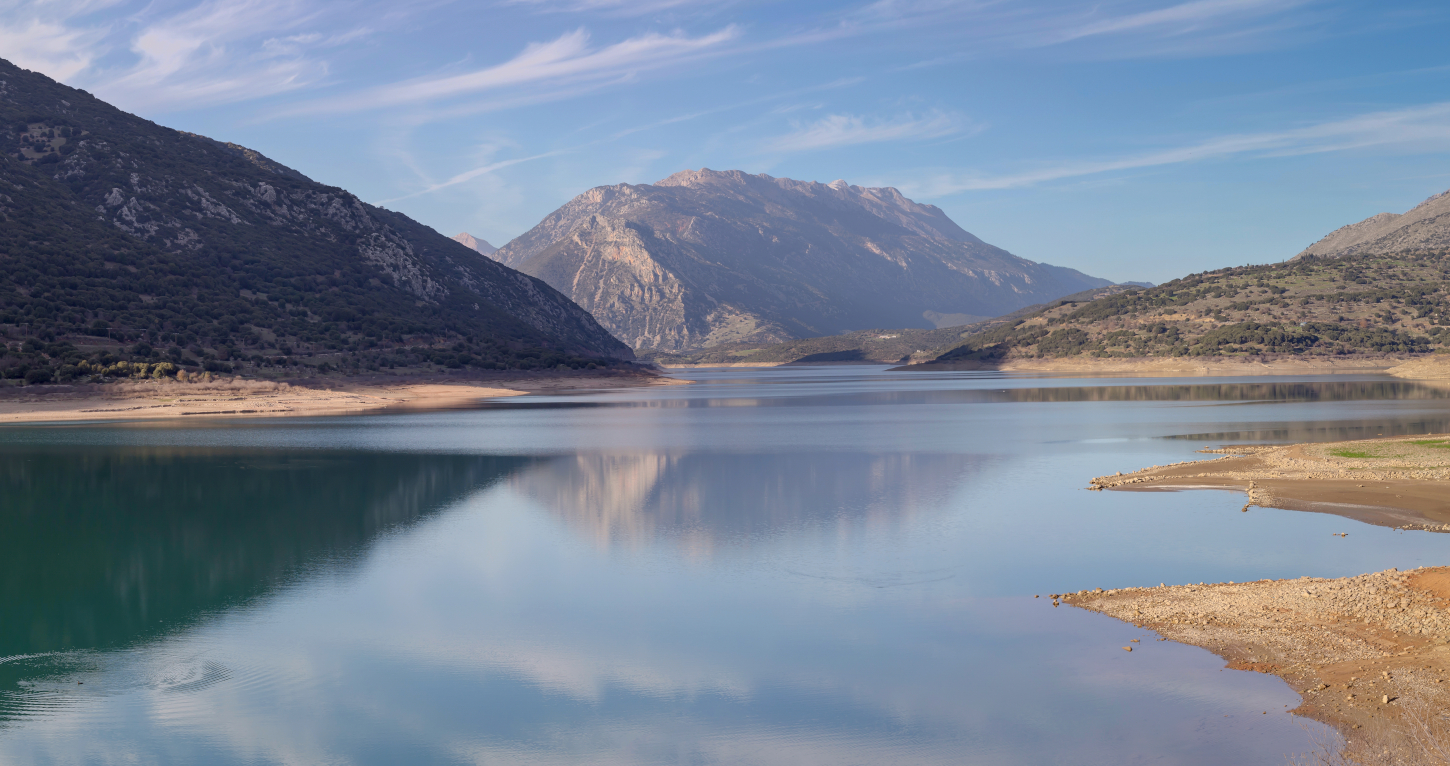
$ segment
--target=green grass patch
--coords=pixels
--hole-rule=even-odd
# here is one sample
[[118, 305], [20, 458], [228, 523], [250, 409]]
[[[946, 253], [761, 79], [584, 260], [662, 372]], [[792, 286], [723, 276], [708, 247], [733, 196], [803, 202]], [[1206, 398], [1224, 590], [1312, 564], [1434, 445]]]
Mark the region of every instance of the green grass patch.
[[1330, 450], [1330, 454], [1337, 457], [1350, 458], [1379, 458], [1380, 456], [1372, 454], [1368, 452], [1346, 449], [1341, 449], [1337, 450]]
[[1409, 442], [1412, 444], [1442, 449], [1450, 449], [1450, 440], [1416, 440]]

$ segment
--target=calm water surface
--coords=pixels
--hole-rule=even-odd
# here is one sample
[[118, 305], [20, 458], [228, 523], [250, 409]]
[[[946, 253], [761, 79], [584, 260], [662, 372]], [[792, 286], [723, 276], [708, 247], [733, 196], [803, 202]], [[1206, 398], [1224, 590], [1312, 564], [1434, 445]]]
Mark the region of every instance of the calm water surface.
[[1082, 490], [1092, 476], [1192, 458], [1204, 445], [1450, 432], [1450, 391], [1385, 378], [1076, 380], [975, 373], [901, 374], [868, 367], [689, 372], [696, 385], [554, 397], [520, 397], [466, 412], [290, 421], [0, 428], [0, 763], [959, 764], [1280, 764], [1325, 730], [1284, 713], [1298, 697], [1275, 677], [1223, 670], [1220, 659], [1106, 618], [1032, 596], [1084, 588], [1365, 572], [1446, 563], [1450, 536], [1374, 528], [1331, 516], [1260, 509], [1244, 514], [1238, 493], [1095, 493]]

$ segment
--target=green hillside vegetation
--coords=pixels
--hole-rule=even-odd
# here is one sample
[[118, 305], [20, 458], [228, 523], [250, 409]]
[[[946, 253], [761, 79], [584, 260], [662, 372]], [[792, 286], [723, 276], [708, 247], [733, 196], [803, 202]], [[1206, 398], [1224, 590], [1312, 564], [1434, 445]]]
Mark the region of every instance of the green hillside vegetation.
[[613, 364], [630, 353], [576, 306], [538, 280], [516, 273], [399, 214], [365, 205], [341, 189], [321, 185], [252, 151], [165, 128], [113, 108], [82, 92], [0, 60], [0, 379], [32, 382], [171, 375], [180, 370], [272, 374], [285, 370], [358, 372], [387, 369], [529, 369]]
[[1329, 357], [1355, 355], [1422, 354], [1450, 346], [1450, 250], [1331, 258], [1305, 257], [1278, 264], [1229, 268], [1192, 275], [1152, 288], [1122, 293], [1081, 304], [1063, 304], [980, 332], [933, 360], [933, 364], [997, 362], [1010, 359], [1087, 356], [1100, 358], [1287, 355]]
[[640, 359], [667, 366], [684, 365], [707, 366], [741, 364], [764, 365], [830, 363], [908, 364], [929, 361], [976, 333], [1003, 325], [1053, 307], [1082, 302], [1135, 289], [1120, 284], [1086, 290], [1048, 303], [1030, 306], [1004, 316], [960, 326], [926, 330], [913, 328], [864, 330], [839, 335], [804, 339], [772, 344], [754, 343], [721, 344], [695, 353], [679, 354], [646, 351], [639, 354]]

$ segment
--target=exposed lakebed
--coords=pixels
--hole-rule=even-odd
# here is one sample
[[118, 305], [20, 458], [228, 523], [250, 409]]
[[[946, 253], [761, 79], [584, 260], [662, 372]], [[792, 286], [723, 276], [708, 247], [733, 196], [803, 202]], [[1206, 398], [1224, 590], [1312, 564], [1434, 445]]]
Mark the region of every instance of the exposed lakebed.
[[508, 399], [473, 411], [285, 421], [3, 428], [0, 432], [0, 510], [5, 558], [0, 630], [0, 761], [472, 763], [1281, 763], [1325, 729], [1285, 714], [1299, 696], [1276, 677], [1230, 670], [1204, 649], [1147, 640], [1135, 626], [1033, 597], [1066, 590], [1360, 573], [1446, 563], [1450, 536], [1372, 527], [1334, 516], [1259, 508], [1245, 515], [1241, 493], [1087, 493], [1090, 477], [1189, 459], [1223, 443], [1314, 441], [1447, 431], [1450, 401], [1443, 389], [1387, 378], [1159, 380], [1071, 380], [982, 373], [891, 373], [864, 367], [687, 372], [697, 385]]

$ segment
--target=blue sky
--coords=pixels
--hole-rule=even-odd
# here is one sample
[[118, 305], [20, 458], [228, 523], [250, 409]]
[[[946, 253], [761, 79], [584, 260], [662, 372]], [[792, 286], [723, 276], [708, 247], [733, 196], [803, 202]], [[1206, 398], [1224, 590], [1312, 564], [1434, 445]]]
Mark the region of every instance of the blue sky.
[[1450, 183], [1450, 3], [1312, 0], [1104, 0], [1100, 2], [901, 0], [778, 3], [720, 0], [506, 0], [496, 2], [269, 0], [35, 0], [0, 4], [0, 54], [163, 124], [250, 146], [315, 178], [409, 215], [450, 235], [465, 230], [501, 246], [581, 191], [600, 184], [652, 182], [684, 168], [739, 169], [801, 179], [896, 187], [915, 200], [937, 204], [967, 230], [1019, 255], [1114, 279], [1159, 281], [1218, 266], [1283, 260], [1340, 225], [1383, 211], [1402, 212]]

